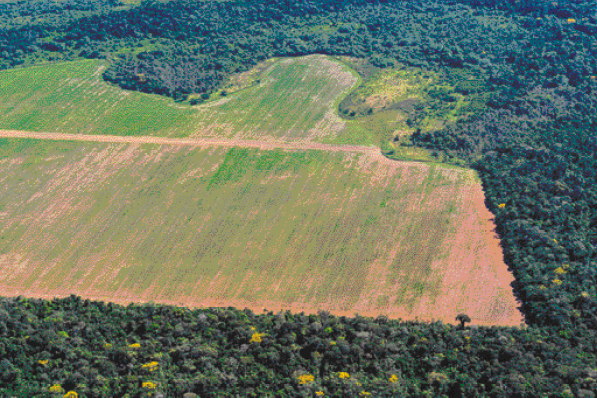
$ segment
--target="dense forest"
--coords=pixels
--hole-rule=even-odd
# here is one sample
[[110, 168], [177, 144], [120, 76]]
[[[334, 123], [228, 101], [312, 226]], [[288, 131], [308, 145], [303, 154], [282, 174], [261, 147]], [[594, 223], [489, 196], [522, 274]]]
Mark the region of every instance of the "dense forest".
[[85, 397], [318, 397], [474, 397], [594, 397], [597, 384], [594, 350], [595, 333], [576, 330], [554, 332], [543, 328], [518, 328], [455, 326], [441, 323], [421, 324], [384, 319], [335, 317], [325, 313], [314, 315], [266, 312], [259, 315], [231, 308], [198, 310], [150, 305], [124, 307], [102, 302], [93, 302], [72, 296], [51, 301], [20, 298], [0, 299], [0, 396], [42, 397], [63, 396], [71, 391]]
[[[265, 58], [319, 53], [364, 58], [375, 68], [405, 65], [448, 74], [457, 69], [474, 73], [480, 80], [458, 85], [461, 95], [485, 91], [482, 112], [437, 130], [416, 130], [408, 143], [469, 164], [479, 171], [509, 265], [516, 278], [515, 293], [521, 301], [529, 330], [482, 328], [462, 330], [448, 326], [290, 314], [258, 315], [230, 310], [197, 312], [163, 307], [123, 308], [73, 299], [53, 302], [4, 301], [0, 313], [1, 391], [27, 396], [25, 380], [35, 380], [40, 385], [57, 382], [85, 385], [85, 394], [121, 395], [144, 392], [138, 366], [161, 353], [160, 389], [169, 396], [189, 392], [227, 391], [232, 397], [248, 388], [256, 397], [266, 394], [312, 396], [320, 386], [328, 397], [360, 394], [356, 385], [333, 377], [336, 371], [359, 375], [360, 388], [376, 396], [411, 395], [486, 396], [595, 396], [597, 305], [597, 73], [597, 2], [576, 0], [547, 2], [474, 0], [414, 1], [315, 0], [306, 2], [258, 0], [141, 2], [136, 4], [103, 0], [94, 2], [71, 0], [58, 2], [41, 0], [0, 3], [0, 69], [82, 57], [110, 60], [103, 78], [124, 88], [162, 94], [184, 101], [191, 94], [212, 93], [228, 74], [246, 70]], [[247, 340], [249, 324], [266, 334], [258, 350]], [[61, 360], [59, 370], [31, 362], [38, 359]], [[316, 383], [297, 384], [297, 372], [314, 375]], [[148, 353], [126, 348], [138, 338]], [[46, 322], [53, 312], [63, 313], [61, 323]], [[388, 386], [389, 373], [396, 375], [400, 382]], [[116, 348], [108, 353], [101, 347], [108, 342]], [[63, 348], [44, 349], [50, 341]], [[147, 311], [158, 321], [147, 324]], [[369, 333], [367, 340], [356, 337], [358, 333]], [[72, 371], [79, 380], [65, 380]], [[58, 339], [60, 331], [72, 337]], [[217, 347], [194, 352], [205, 345]], [[95, 324], [106, 317], [106, 325]]]

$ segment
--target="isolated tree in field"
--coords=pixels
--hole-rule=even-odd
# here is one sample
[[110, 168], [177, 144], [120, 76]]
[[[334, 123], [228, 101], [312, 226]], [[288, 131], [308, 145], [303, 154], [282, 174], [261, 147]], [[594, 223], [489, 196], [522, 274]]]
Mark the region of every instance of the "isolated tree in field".
[[471, 322], [471, 320], [469, 316], [463, 313], [457, 315], [455, 319], [461, 323], [461, 328], [464, 329], [465, 323], [470, 322]]

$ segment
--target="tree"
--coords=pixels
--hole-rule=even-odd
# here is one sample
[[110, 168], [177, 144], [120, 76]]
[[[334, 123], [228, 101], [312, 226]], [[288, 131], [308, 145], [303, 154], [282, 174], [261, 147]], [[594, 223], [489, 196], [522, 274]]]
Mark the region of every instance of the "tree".
[[465, 325], [465, 323], [470, 322], [471, 322], [471, 320], [469, 316], [463, 313], [462, 313], [458, 315], [457, 315], [455, 319], [461, 323], [461, 329], [464, 329]]

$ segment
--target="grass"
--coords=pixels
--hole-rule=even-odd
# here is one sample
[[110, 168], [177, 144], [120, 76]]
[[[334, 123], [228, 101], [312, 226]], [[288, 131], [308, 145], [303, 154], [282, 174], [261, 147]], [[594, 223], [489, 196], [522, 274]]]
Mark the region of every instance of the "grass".
[[[198, 136], [258, 139], [304, 140], [338, 144], [380, 145], [391, 139], [396, 131], [404, 129], [409, 116], [401, 109], [393, 109], [391, 104], [382, 112], [349, 120], [342, 120], [336, 112], [342, 100], [350, 93], [349, 99], [359, 101], [367, 96], [386, 97], [392, 95], [398, 101], [404, 99], [429, 100], [424, 94], [433, 78], [420, 71], [404, 70], [371, 70], [364, 82], [357, 72], [337, 59], [321, 55], [314, 55], [305, 57], [273, 59], [262, 62], [252, 70], [233, 76], [204, 104], [192, 106], [188, 103], [176, 103], [169, 98], [122, 90], [105, 82], [100, 78], [105, 65], [96, 60], [75, 61], [20, 68], [0, 72], [0, 128], [21, 130], [114, 135], [149, 135], [179, 137]], [[452, 116], [444, 112], [435, 119]], [[459, 102], [452, 107], [459, 109], [465, 106]], [[406, 154], [405, 159], [419, 159]], [[223, 90], [227, 95], [221, 96]]]
[[189, 120], [193, 110], [176, 108], [171, 100], [156, 96], [127, 92], [111, 86], [101, 80], [103, 66], [100, 61], [86, 60], [14, 69], [0, 72], [0, 128], [38, 131], [53, 131], [73, 133], [128, 135], [142, 135], [151, 132], [157, 135], [166, 135]]
[[361, 78], [358, 85], [339, 104], [340, 113], [346, 120], [346, 128], [350, 132], [349, 137], [368, 137], [373, 142], [381, 146], [385, 154], [391, 159], [427, 162], [465, 164], [459, 160], [435, 156], [425, 149], [412, 147], [409, 137], [415, 130], [428, 131], [438, 130], [478, 113], [484, 109], [488, 94], [486, 84], [472, 72], [463, 69], [447, 68], [437, 72], [403, 65], [384, 69], [373, 66], [365, 60], [349, 57], [336, 57], [336, 59], [357, 71]]
[[177, 103], [164, 97], [122, 90], [104, 82], [100, 77], [105, 66], [98, 60], [85, 60], [0, 71], [0, 128], [7, 129], [72, 133], [124, 135], [148, 135], [182, 137], [193, 136], [234, 136], [256, 139], [270, 138], [295, 139], [319, 141], [332, 137], [339, 141], [371, 143], [368, 137], [352, 137], [334, 110], [338, 102], [358, 80], [350, 69], [341, 63], [321, 55], [289, 59], [277, 59], [257, 66], [258, 73], [251, 71], [229, 83], [234, 94], [197, 106]]
[[479, 112], [485, 105], [486, 87], [484, 82], [471, 72], [463, 69], [447, 68], [439, 72], [401, 65], [391, 68], [382, 69], [373, 67], [362, 60], [341, 56], [340, 61], [356, 69], [363, 76], [363, 80], [340, 104], [341, 114], [355, 120], [363, 119], [366, 124], [371, 118], [370, 114], [377, 115], [391, 129], [410, 131], [417, 129], [424, 131], [439, 129], [446, 125]]
[[[347, 57], [331, 58], [320, 54], [295, 58], [276, 58], [265, 61], [249, 71], [232, 76], [205, 104], [192, 106], [188, 103], [177, 103], [167, 98], [122, 90], [103, 81], [100, 76], [105, 66], [98, 60], [87, 60], [0, 71], [0, 128], [21, 130], [120, 135], [149, 135], [179, 137], [198, 136], [255, 139], [275, 139], [325, 142], [334, 144], [379, 145], [394, 159], [439, 162], [425, 150], [404, 147], [391, 142], [395, 135], [407, 133], [400, 141], [408, 140], [408, 133], [417, 128], [432, 130], [466, 117], [483, 105], [483, 84], [465, 71], [448, 69], [441, 74], [416, 68], [399, 67], [386, 69], [375, 68], [363, 61]], [[356, 117], [342, 120], [337, 113], [338, 107], [344, 111], [355, 109]], [[372, 113], [365, 112], [365, 108], [373, 109]]]
[[[471, 268], [479, 244], [473, 232], [462, 249], [474, 253], [463, 263], [435, 265], [446, 256], [447, 245], [465, 218], [472, 217], [467, 193], [475, 183], [470, 170], [450, 169], [413, 164], [394, 165], [361, 155], [317, 151], [287, 152], [238, 148], [169, 146], [23, 140], [1, 140], [0, 145], [0, 221], [0, 292], [31, 294], [77, 294], [104, 299], [122, 299], [199, 304], [219, 302], [223, 305], [274, 306], [312, 310], [323, 308], [333, 312], [386, 313], [403, 316], [423, 305], [431, 316], [438, 316], [433, 304], [443, 290], [443, 273], [451, 267]], [[474, 267], [470, 279], [455, 282], [454, 291], [475, 282]], [[455, 301], [453, 312], [464, 310]]]
[[266, 69], [260, 77], [260, 84], [240, 91], [234, 95], [206, 105], [198, 129], [203, 135], [212, 134], [250, 138], [260, 138], [275, 137], [292, 140], [318, 140], [322, 137], [339, 135], [344, 129], [344, 124], [336, 114], [335, 107], [337, 98], [345, 95], [350, 90], [357, 80], [347, 67], [324, 56], [315, 55], [293, 59], [281, 59]]

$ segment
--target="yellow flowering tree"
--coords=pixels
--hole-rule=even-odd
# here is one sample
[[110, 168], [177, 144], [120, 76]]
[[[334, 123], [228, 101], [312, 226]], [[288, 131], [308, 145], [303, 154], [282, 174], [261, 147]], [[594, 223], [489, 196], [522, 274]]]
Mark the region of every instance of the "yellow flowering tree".
[[311, 374], [302, 374], [297, 377], [299, 384], [302, 385], [310, 384], [314, 382], [314, 376]]
[[69, 391], [62, 397], [65, 398], [78, 398], [78, 393], [74, 391]]
[[338, 377], [341, 379], [348, 379], [350, 378], [350, 374], [346, 372], [338, 372]]
[[158, 385], [154, 382], [150, 381], [146, 381], [142, 383], [142, 387], [148, 389], [155, 389], [157, 386]]
[[49, 387], [49, 391], [53, 393], [62, 393], [64, 391], [61, 385], [59, 384], [55, 384]]
[[142, 365], [141, 367], [143, 370], [147, 370], [151, 372], [153, 372], [157, 370], [159, 366], [159, 363], [155, 361], [153, 361]]
[[259, 343], [262, 341], [262, 337], [263, 337], [267, 334], [263, 333], [260, 333], [256, 332], [252, 334], [250, 341], [250, 343]]
[[559, 267], [555, 269], [554, 272], [555, 273], [558, 275], [561, 275], [566, 273], [566, 269], [565, 271], [562, 267]]

